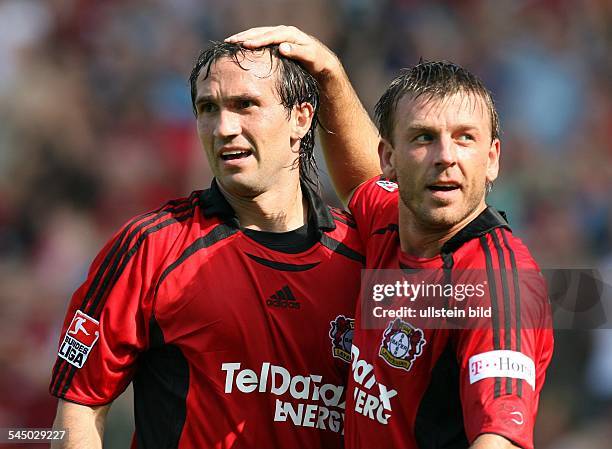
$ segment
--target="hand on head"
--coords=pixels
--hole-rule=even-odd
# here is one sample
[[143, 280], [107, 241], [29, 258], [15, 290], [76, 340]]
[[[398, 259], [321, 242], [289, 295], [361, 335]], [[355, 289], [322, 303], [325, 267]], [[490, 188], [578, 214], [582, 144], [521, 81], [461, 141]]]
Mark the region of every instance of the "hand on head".
[[282, 55], [297, 60], [315, 77], [322, 76], [342, 66], [333, 52], [320, 41], [295, 27], [282, 25], [270, 27], [258, 27], [249, 29], [233, 35], [225, 39], [226, 42], [235, 43], [240, 43], [245, 47], [251, 49], [277, 44]]

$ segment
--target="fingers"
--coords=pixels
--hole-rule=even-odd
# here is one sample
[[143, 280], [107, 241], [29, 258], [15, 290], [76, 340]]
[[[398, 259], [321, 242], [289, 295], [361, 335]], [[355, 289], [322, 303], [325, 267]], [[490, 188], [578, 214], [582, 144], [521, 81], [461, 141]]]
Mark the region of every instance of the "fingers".
[[269, 27], [255, 27], [232, 35], [226, 38], [225, 41], [226, 42], [234, 43], [243, 42], [255, 36], [257, 36], [279, 27], [273, 27], [267, 26]]
[[312, 46], [306, 45], [295, 44], [291, 44], [284, 42], [279, 45], [279, 50], [282, 55], [286, 57], [294, 59], [306, 64], [308, 67], [312, 66], [314, 68], [316, 65], [317, 54], [315, 50]]
[[279, 45], [279, 50], [282, 55], [287, 57], [291, 57], [293, 51], [294, 55], [293, 57], [296, 57], [294, 49], [296, 47], [286, 42], [284, 42]]
[[312, 38], [293, 26], [275, 26], [273, 27], [256, 27], [233, 35], [224, 40], [227, 42], [234, 43], [240, 42], [244, 47], [251, 48], [256, 48], [268, 45], [276, 44], [280, 44], [284, 42], [299, 44], [304, 44]]

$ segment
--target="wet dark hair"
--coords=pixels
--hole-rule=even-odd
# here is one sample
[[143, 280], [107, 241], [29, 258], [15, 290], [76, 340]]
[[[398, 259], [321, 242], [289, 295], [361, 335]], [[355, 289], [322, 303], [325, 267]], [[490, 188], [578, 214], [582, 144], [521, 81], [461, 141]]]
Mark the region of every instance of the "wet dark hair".
[[[276, 72], [277, 80], [276, 89], [282, 104], [286, 109], [289, 117], [293, 107], [306, 102], [311, 104], [313, 108], [312, 124], [305, 136], [301, 139], [299, 151], [299, 164], [300, 178], [314, 186], [318, 186], [318, 176], [316, 162], [314, 155], [315, 133], [318, 122], [319, 100], [319, 89], [316, 80], [296, 61], [281, 55], [277, 45], [272, 45], [254, 50], [247, 49], [238, 44], [212, 41], [209, 47], [200, 53], [189, 78], [193, 111], [197, 117], [197, 111], [195, 103], [197, 92], [197, 81], [201, 71], [205, 70], [205, 79], [209, 76], [211, 67], [214, 62], [223, 58], [229, 58], [246, 71], [247, 69], [240, 64], [249, 53], [259, 53], [266, 50], [270, 57], [271, 66], [270, 75]], [[278, 60], [278, 64], [274, 65], [274, 59]]]
[[448, 61], [421, 61], [412, 68], [402, 70], [399, 76], [394, 79], [375, 106], [375, 115], [380, 135], [391, 143], [395, 119], [395, 115], [398, 102], [403, 96], [408, 95], [415, 99], [425, 95], [428, 99], [443, 99], [460, 92], [466, 93], [482, 98], [485, 103], [491, 119], [491, 140], [499, 138], [500, 132], [499, 119], [491, 93], [484, 85], [481, 80], [463, 67]]

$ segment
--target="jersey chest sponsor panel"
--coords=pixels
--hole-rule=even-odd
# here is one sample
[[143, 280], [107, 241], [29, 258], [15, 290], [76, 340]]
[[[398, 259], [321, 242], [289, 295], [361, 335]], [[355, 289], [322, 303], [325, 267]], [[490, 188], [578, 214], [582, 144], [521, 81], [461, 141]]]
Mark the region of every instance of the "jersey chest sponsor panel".
[[[77, 332], [73, 310], [81, 307], [100, 324], [100, 340], [88, 352], [88, 360], [78, 369], [59, 356], [50, 388], [53, 394], [73, 401], [91, 405], [109, 402], [134, 378], [137, 431], [134, 445], [151, 448], [162, 441], [170, 447], [323, 447], [339, 444], [343, 427], [345, 381], [349, 364], [336, 349], [342, 346], [342, 337], [335, 344], [331, 332], [340, 317], [352, 321], [362, 262], [354, 229], [330, 217], [335, 228], [322, 231], [319, 243], [295, 255], [272, 250], [246, 236], [241, 230], [215, 217], [204, 218], [197, 201], [192, 203], [190, 218], [149, 234], [113, 282], [113, 260], [121, 257], [112, 241], [97, 259], [87, 283], [75, 294], [63, 332]], [[116, 265], [120, 267], [142, 233], [164, 220], [159, 217], [132, 236], [132, 242], [126, 243], [130, 230], [114, 238], [126, 247], [125, 253]], [[111, 287], [96, 305], [92, 304], [107, 278]], [[134, 229], [143, 219], [130, 225]]]
[[[449, 255], [426, 259], [413, 258], [400, 251], [397, 230], [397, 195], [370, 182], [356, 192], [350, 206], [365, 240], [368, 268], [398, 269], [405, 268], [440, 270], [441, 278], [446, 271], [457, 277], [464, 270], [482, 270], [488, 277], [487, 301], [494, 305], [491, 325], [484, 329], [469, 330], [449, 329], [420, 329], [412, 325], [409, 318], [390, 318], [386, 329], [361, 329], [363, 308], [358, 307], [352, 353], [352, 370], [347, 393], [346, 446], [350, 448], [394, 448], [467, 447], [479, 434], [488, 432], [503, 435], [523, 447], [532, 447], [532, 434], [539, 393], [552, 352], [552, 332], [548, 329], [537, 329], [533, 322], [546, 314], [545, 288], [539, 277], [528, 281], [517, 281], [520, 268], [537, 271], [537, 267], [522, 244], [510, 233], [506, 222], [493, 209], [488, 209], [446, 245]], [[525, 307], [525, 291], [543, 292], [543, 297]], [[517, 318], [526, 314], [533, 318], [529, 325]]]
[[[243, 235], [237, 234], [232, 241], [210, 253], [195, 254], [171, 274], [159, 288], [155, 317], [164, 333], [166, 343], [177, 345], [188, 360], [193, 379], [208, 379], [190, 384], [188, 409], [203, 413], [200, 420], [190, 420], [185, 423], [185, 433], [201, 434], [201, 438], [217, 433], [225, 424], [229, 433], [243, 426], [235, 447], [263, 444], [274, 434], [286, 444], [313, 446], [321, 436], [314, 429], [324, 430], [325, 441], [336, 444], [343, 427], [345, 378], [349, 362], [334, 356], [334, 347], [330, 332], [334, 321], [340, 316], [352, 317], [359, 282], [358, 277], [357, 262], [331, 262], [334, 253], [322, 246], [314, 247], [305, 254], [278, 257]], [[285, 264], [292, 264], [295, 271], [286, 271], [265, 265], [249, 256]], [[299, 429], [316, 439], [310, 442], [301, 435]], [[209, 405], [205, 409], [198, 405], [199, 401]]]

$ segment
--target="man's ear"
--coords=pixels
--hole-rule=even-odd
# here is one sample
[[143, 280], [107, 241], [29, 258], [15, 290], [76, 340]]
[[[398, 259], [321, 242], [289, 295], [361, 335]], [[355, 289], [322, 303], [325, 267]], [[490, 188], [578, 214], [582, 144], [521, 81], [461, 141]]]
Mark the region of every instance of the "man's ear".
[[313, 118], [314, 110], [313, 106], [307, 102], [301, 104], [293, 107], [291, 117], [292, 130], [291, 135], [292, 141], [299, 140], [303, 138], [307, 133], [311, 126]]
[[390, 142], [383, 138], [381, 138], [378, 147], [378, 151], [380, 162], [381, 169], [385, 178], [395, 181], [396, 179], [396, 172], [393, 163], [393, 153], [394, 149]]
[[486, 177], [487, 181], [491, 182], [495, 181], [498, 175], [499, 169], [500, 152], [501, 148], [501, 143], [499, 139], [493, 139], [490, 147], [488, 153], [487, 167], [486, 172]]

